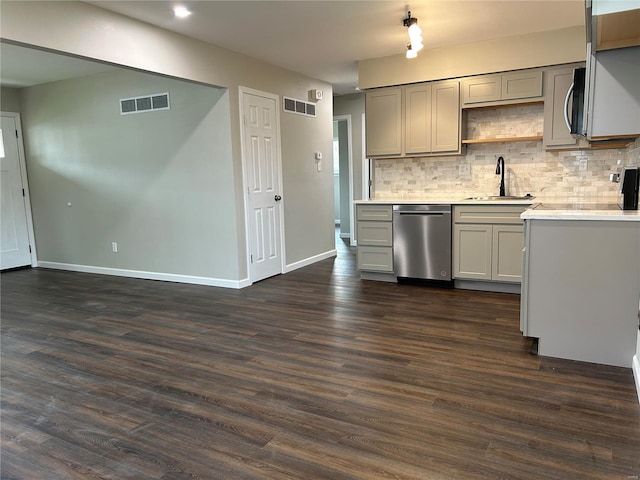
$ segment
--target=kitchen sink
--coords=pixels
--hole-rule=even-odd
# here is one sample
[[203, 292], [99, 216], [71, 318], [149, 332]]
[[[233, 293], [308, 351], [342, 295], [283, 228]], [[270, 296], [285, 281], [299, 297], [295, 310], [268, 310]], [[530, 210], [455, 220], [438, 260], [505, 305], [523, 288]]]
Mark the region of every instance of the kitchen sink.
[[488, 201], [502, 201], [525, 200], [530, 200], [536, 197], [529, 194], [524, 196], [498, 196], [468, 197], [463, 200], [467, 200]]

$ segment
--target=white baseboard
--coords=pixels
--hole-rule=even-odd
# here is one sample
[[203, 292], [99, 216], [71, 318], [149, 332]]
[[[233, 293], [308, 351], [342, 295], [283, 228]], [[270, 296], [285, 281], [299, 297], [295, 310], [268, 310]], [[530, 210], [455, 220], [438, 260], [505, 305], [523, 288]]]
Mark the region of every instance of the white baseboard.
[[251, 285], [249, 279], [233, 280], [175, 274], [111, 268], [94, 266], [70, 264], [54, 262], [38, 261], [38, 267], [87, 273], [91, 273], [145, 279], [211, 286], [238, 289]]
[[639, 402], [640, 404], [640, 361], [638, 353], [637, 355], [634, 355], [632, 362], [632, 369], [634, 374], [636, 390], [637, 392]]
[[333, 250], [328, 251], [308, 258], [285, 266], [285, 273], [287, 273], [323, 260], [337, 256], [337, 252], [334, 248]]

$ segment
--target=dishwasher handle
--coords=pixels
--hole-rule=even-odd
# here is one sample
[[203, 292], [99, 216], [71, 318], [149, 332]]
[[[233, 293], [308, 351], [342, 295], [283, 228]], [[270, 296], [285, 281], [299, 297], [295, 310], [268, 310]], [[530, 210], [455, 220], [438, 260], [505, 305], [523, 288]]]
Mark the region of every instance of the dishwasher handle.
[[401, 215], [450, 215], [452, 211], [451, 205], [446, 204], [436, 205], [432, 204], [404, 205], [393, 205], [393, 211], [394, 215], [400, 214]]
[[451, 212], [406, 212], [400, 211], [399, 210], [398, 215], [406, 215], [422, 217], [441, 217], [445, 215], [451, 215]]
[[398, 210], [395, 212], [401, 215], [406, 215], [429, 216], [438, 216], [449, 215], [452, 213], [448, 211], [408, 211]]

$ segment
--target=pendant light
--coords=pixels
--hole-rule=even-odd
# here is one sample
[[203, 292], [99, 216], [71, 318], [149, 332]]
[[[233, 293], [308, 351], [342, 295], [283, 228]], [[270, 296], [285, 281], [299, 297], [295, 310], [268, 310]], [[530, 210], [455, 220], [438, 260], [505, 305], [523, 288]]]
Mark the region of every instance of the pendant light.
[[406, 58], [417, 58], [417, 52], [423, 48], [422, 30], [418, 24], [418, 19], [415, 17], [411, 17], [411, 13], [409, 10], [407, 13], [407, 18], [403, 19], [403, 26], [408, 28], [409, 43], [407, 46]]

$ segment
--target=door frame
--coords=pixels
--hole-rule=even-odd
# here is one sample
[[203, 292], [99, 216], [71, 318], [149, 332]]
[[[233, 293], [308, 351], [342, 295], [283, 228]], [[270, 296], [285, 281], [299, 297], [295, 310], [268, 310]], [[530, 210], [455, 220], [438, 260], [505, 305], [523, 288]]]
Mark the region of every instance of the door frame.
[[276, 203], [276, 208], [280, 208], [280, 236], [281, 240], [280, 251], [280, 274], [285, 273], [286, 258], [285, 257], [285, 249], [284, 204], [287, 196], [284, 194], [282, 162], [280, 119], [280, 97], [279, 95], [250, 88], [249, 87], [239, 86], [239, 112], [240, 134], [242, 169], [242, 192], [245, 227], [245, 254], [247, 269], [247, 276], [248, 284], [253, 284], [251, 260], [251, 231], [249, 205], [249, 191], [247, 175], [247, 155], [245, 149], [244, 95], [248, 94], [275, 100], [276, 141], [277, 155], [276, 162], [278, 171], [277, 173], [282, 199]]
[[26, 213], [27, 227], [30, 249], [31, 267], [38, 267], [35, 236], [34, 231], [30, 197], [29, 184], [27, 175], [25, 150], [24, 149], [23, 134], [21, 126], [21, 118], [20, 113], [12, 112], [0, 111], [0, 116], [13, 117], [18, 134], [17, 142], [18, 146], [19, 165], [22, 184], [24, 191], [24, 204]]
[[[353, 174], [353, 146], [352, 123], [352, 118], [350, 113], [345, 115], [339, 115], [333, 116], [333, 121], [347, 121], [347, 126], [348, 156], [349, 193], [349, 224], [350, 232], [349, 237], [351, 246], [355, 246], [355, 234], [354, 230], [355, 226], [354, 217], [354, 208], [353, 187], [354, 183]], [[344, 238], [341, 233], [341, 238]]]
[[362, 164], [362, 200], [369, 200], [371, 197], [372, 178], [371, 176], [372, 170], [371, 166], [372, 161], [366, 157], [366, 136], [365, 113], [362, 113], [362, 126], [361, 130], [362, 136], [361, 140], [362, 144], [362, 156], [361, 160]]

